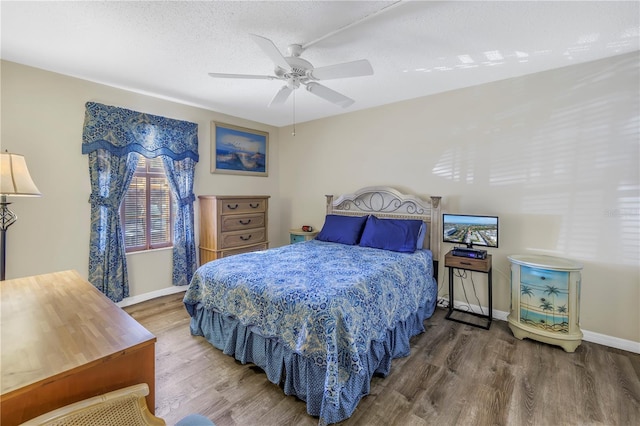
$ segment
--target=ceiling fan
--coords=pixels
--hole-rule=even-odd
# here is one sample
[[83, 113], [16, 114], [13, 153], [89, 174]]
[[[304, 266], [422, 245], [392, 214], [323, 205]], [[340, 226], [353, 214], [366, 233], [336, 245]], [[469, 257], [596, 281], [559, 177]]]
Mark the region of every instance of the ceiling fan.
[[373, 70], [368, 60], [364, 59], [316, 68], [308, 61], [300, 57], [304, 49], [302, 45], [296, 44], [288, 45], [288, 57], [284, 57], [272, 41], [262, 36], [251, 34], [251, 36], [261, 49], [275, 64], [274, 75], [256, 75], [242, 74], [208, 73], [211, 77], [220, 78], [283, 80], [287, 83], [277, 92], [270, 102], [269, 106], [283, 104], [293, 91], [304, 85], [307, 91], [328, 101], [345, 108], [353, 104], [354, 100], [316, 82], [318, 81], [372, 75]]

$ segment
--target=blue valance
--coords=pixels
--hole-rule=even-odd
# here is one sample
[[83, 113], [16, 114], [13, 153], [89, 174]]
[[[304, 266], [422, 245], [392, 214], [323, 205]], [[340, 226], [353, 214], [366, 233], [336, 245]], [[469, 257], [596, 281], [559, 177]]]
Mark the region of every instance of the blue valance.
[[199, 159], [198, 150], [197, 124], [195, 123], [158, 116], [93, 102], [87, 102], [83, 134], [82, 153], [87, 154], [100, 149], [106, 150], [117, 156], [124, 156], [131, 152], [137, 152], [148, 158], [154, 158], [162, 155], [178, 161], [190, 158], [197, 163]]

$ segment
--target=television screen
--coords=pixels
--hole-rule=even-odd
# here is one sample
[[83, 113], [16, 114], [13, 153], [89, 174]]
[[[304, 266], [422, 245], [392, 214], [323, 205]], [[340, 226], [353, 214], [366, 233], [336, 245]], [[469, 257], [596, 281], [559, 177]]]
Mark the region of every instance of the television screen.
[[469, 248], [476, 246], [482, 246], [494, 248], [498, 248], [498, 217], [493, 216], [460, 215], [456, 214], [443, 214], [443, 241], [451, 243], [464, 244]]

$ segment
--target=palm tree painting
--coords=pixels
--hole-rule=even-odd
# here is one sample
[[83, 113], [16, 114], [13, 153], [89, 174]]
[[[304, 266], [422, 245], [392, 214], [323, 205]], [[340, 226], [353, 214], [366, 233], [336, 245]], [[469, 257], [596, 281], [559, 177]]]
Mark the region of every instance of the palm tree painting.
[[[552, 298], [552, 305], [554, 304], [555, 300], [555, 295], [559, 295], [559, 289], [553, 285], [547, 285], [544, 292], [547, 296], [551, 296]], [[556, 310], [552, 309], [553, 322], [552, 325], [555, 325], [556, 323], [554, 311]]]
[[[533, 291], [530, 287], [526, 285], [522, 285], [521, 289], [521, 293], [522, 295], [526, 295], [528, 297], [529, 303], [526, 305], [530, 306], [531, 297], [534, 295]], [[528, 308], [524, 310], [524, 319], [526, 323], [528, 311], [529, 310]]]
[[521, 293], [520, 306], [520, 322], [551, 332], [568, 333], [568, 296], [568, 274], [563, 271], [543, 271], [523, 266], [522, 269], [520, 293]]
[[557, 307], [557, 311], [563, 316], [563, 321], [561, 322], [561, 326], [560, 331], [563, 332], [568, 333], [569, 329], [568, 326], [568, 310], [566, 304]]
[[[539, 306], [545, 313], [545, 327], [543, 328], [549, 328], [548, 323], [548, 317], [546, 313], [550, 310], [553, 312], [554, 309], [552, 304], [547, 300], [545, 298], [541, 298], [541, 305]], [[553, 327], [553, 326], [554, 325], [550, 326]]]

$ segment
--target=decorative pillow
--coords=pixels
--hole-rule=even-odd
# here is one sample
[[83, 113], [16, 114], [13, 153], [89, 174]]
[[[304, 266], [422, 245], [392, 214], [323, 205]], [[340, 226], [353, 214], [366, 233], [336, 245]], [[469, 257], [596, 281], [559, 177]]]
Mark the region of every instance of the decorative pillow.
[[426, 222], [422, 222], [422, 224], [420, 228], [417, 240], [416, 249], [423, 249], [425, 236], [426, 236], [427, 226]]
[[336, 215], [326, 215], [325, 222], [320, 232], [316, 237], [317, 240], [340, 243], [348, 245], [356, 245], [360, 240], [361, 235], [368, 216], [361, 216], [357, 217]]
[[412, 253], [416, 251], [418, 236], [423, 222], [419, 220], [389, 219], [380, 219], [372, 215], [367, 220], [360, 242], [360, 246], [376, 248], [400, 252]]

